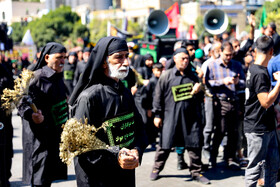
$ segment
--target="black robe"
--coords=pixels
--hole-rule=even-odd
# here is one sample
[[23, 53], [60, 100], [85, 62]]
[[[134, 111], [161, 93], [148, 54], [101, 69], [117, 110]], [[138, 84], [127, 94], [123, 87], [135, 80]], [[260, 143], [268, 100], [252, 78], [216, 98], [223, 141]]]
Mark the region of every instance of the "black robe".
[[64, 82], [67, 89], [67, 96], [70, 96], [73, 90], [74, 86], [74, 77], [76, 66], [76, 62], [72, 64], [69, 63], [68, 60], [67, 60], [64, 65], [63, 72]]
[[[0, 108], [0, 121], [1, 125], [0, 130], [0, 186], [3, 187], [8, 187], [9, 185], [9, 179], [11, 176], [11, 168], [13, 153], [13, 146], [12, 142], [13, 136], [13, 129], [11, 117], [11, 114], [7, 114], [5, 110], [3, 108]], [[10, 72], [1, 64], [0, 65], [0, 98], [2, 94], [4, 89], [7, 88], [12, 89], [13, 87], [13, 80]], [[1, 107], [1, 103], [0, 102], [0, 107]]]
[[136, 82], [136, 79], [135, 74], [131, 68], [129, 66], [129, 71], [127, 76], [123, 79], [121, 80], [125, 87], [129, 89], [130, 91], [131, 89], [131, 87], [135, 86]]
[[81, 62], [80, 60], [77, 64], [77, 66], [75, 70], [73, 85], [75, 86], [77, 84], [80, 77], [80, 76], [84, 70], [84, 69], [86, 65], [86, 63], [83, 59]]
[[[157, 84], [159, 78], [158, 78], [153, 75], [149, 80], [149, 82], [147, 86], [145, 86], [143, 92], [142, 91], [141, 102], [142, 108], [145, 110], [152, 110], [153, 106], [153, 100], [155, 93], [156, 84]], [[158, 128], [154, 126], [153, 120], [155, 116], [149, 117], [146, 112], [147, 123], [146, 124], [146, 130], [148, 137], [150, 145], [151, 144], [156, 142], [156, 138], [158, 135]]]
[[[81, 93], [71, 109], [71, 116], [72, 116], [78, 119], [88, 118], [88, 123], [97, 127], [101, 126], [103, 122], [119, 116], [121, 120], [124, 115], [133, 114], [132, 120], [133, 124], [129, 130], [135, 133], [128, 140], [133, 140], [131, 144], [121, 146], [122, 141], [118, 142], [118, 137], [122, 137], [122, 131], [118, 130], [112, 130], [113, 137], [110, 136], [102, 130], [97, 133], [97, 137], [108, 145], [115, 146], [119, 144], [120, 148], [115, 147], [115, 150], [94, 150], [77, 156], [74, 160], [78, 186], [84, 187], [103, 186], [129, 186], [127, 187], [135, 186], [135, 170], [126, 170], [121, 168], [118, 163], [118, 152], [121, 147], [125, 147], [129, 149], [138, 148], [139, 152], [139, 158], [141, 158], [147, 143], [146, 136], [141, 118], [137, 111], [130, 91], [119, 81], [119, 83], [108, 77], [100, 77], [101, 81], [101, 84], [92, 85]], [[119, 129], [123, 122], [114, 124], [114, 128]]]
[[171, 87], [188, 83], [192, 83], [194, 85], [199, 80], [192, 71], [190, 65], [185, 69], [185, 74], [183, 77], [179, 72], [176, 67], [165, 71], [160, 77], [156, 86], [155, 95], [153, 102], [153, 112], [155, 113], [155, 117], [160, 117], [163, 121], [163, 125], [161, 130], [160, 139], [160, 146], [164, 149], [169, 149], [175, 146], [182, 147], [193, 147], [197, 148], [201, 146], [202, 141], [202, 136], [201, 113], [201, 107], [199, 99], [195, 95], [191, 98], [184, 100], [175, 102], [173, 96]]
[[[144, 124], [147, 124], [148, 120], [147, 115], [145, 114], [147, 114], [146, 110], [142, 107], [142, 95], [144, 94], [145, 90], [145, 86], [143, 85], [137, 85], [137, 90], [134, 96], [134, 98], [135, 104], [142, 117]], [[142, 77], [142, 78], [147, 80], [151, 78], [152, 76], [152, 68], [150, 68], [145, 65], [146, 66], [140, 67], [137, 70], [137, 71]]]
[[25, 96], [18, 107], [20, 115], [23, 119], [23, 182], [29, 184], [39, 185], [51, 183], [52, 181], [62, 179], [67, 179], [67, 165], [62, 162], [59, 157], [59, 148], [60, 138], [62, 130], [61, 125], [67, 121], [68, 117], [68, 106], [66, 102], [66, 89], [63, 80], [63, 73], [55, 73], [55, 71], [46, 66], [35, 71], [35, 77], [31, 81], [29, 89], [29, 94], [37, 108], [41, 110], [44, 117], [43, 123], [39, 124], [35, 124], [32, 119], [32, 114], [33, 112], [28, 103]]

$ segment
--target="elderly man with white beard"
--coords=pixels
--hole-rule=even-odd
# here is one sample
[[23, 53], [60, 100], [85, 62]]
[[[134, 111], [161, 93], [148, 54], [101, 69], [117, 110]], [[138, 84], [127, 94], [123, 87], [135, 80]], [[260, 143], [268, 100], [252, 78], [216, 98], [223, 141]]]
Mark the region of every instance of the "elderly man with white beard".
[[125, 87], [120, 79], [124, 78], [128, 73], [128, 50], [126, 41], [116, 37], [105, 37], [100, 40], [92, 51], [89, 60], [69, 101], [71, 108], [71, 116], [79, 120], [88, 119], [88, 123], [98, 128], [104, 123], [110, 124], [106, 131], [102, 129], [96, 134], [97, 138], [104, 142], [111, 147], [110, 149], [96, 150], [81, 154], [74, 159], [75, 165], [75, 169], [77, 180], [77, 185], [82, 187], [97, 186], [135, 186], [135, 168], [138, 167], [143, 153], [147, 145], [147, 139], [142, 120], [140, 115], [135, 106], [134, 100], [130, 91]]

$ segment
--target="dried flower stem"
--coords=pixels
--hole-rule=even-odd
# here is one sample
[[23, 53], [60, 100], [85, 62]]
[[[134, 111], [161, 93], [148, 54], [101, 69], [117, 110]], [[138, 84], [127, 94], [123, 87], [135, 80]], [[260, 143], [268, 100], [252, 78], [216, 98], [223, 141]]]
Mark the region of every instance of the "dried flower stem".
[[12, 113], [12, 111], [19, 102], [20, 100], [23, 96], [28, 94], [30, 80], [34, 77], [34, 73], [32, 71], [28, 70], [24, 70], [18, 78], [14, 80], [14, 90], [13, 90], [6, 88], [3, 90], [3, 94], [1, 97], [2, 102], [2, 106], [5, 110], [6, 108], [7, 113]]
[[95, 135], [99, 130], [103, 128], [105, 131], [108, 124], [103, 122], [102, 126], [96, 129], [94, 125], [89, 125], [87, 119], [85, 119], [85, 123], [83, 124], [81, 120], [79, 122], [76, 118], [71, 118], [62, 126], [63, 130], [62, 135], [61, 133], [60, 153], [60, 157], [62, 161], [68, 165], [70, 165], [73, 158], [78, 155], [94, 150], [101, 149], [107, 149], [110, 147], [107, 145], [95, 136]]

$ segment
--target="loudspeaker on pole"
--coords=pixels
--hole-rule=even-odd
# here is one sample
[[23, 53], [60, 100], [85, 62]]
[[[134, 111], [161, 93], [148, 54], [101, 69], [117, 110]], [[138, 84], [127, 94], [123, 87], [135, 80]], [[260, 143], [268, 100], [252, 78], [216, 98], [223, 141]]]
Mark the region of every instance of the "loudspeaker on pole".
[[223, 11], [219, 9], [210, 9], [212, 10], [208, 10], [205, 14], [203, 22], [204, 24], [205, 30], [211, 34], [216, 35], [218, 35], [224, 32], [227, 28], [229, 23], [227, 14]]
[[166, 15], [163, 11], [159, 10], [155, 10], [151, 12], [147, 20], [148, 31], [152, 34], [156, 35], [157, 36], [162, 36], [166, 34], [169, 30], [169, 23], [168, 19]]

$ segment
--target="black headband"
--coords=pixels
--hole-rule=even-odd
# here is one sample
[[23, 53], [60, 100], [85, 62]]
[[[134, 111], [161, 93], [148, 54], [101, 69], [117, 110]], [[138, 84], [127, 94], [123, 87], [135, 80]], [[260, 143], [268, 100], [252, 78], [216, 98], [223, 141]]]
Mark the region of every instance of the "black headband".
[[66, 48], [62, 45], [58, 43], [53, 42], [46, 44], [51, 46], [48, 54], [63, 53], [63, 52], [66, 53]]
[[173, 54], [173, 56], [174, 56], [179, 53], [183, 53], [181, 52], [188, 54], [188, 51], [184, 48], [178, 48], [178, 50], [177, 48]]
[[115, 37], [111, 43], [109, 44], [108, 49], [108, 56], [114, 53], [122, 51], [128, 51], [128, 47], [126, 41], [123, 39]]

